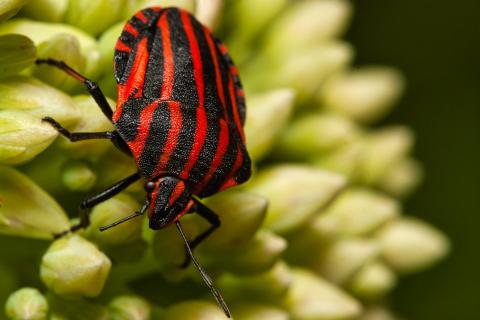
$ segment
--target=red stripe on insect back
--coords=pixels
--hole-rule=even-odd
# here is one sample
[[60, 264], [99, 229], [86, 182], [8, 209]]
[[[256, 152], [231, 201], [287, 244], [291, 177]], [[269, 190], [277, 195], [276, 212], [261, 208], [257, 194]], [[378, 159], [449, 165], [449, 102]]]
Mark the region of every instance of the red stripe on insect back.
[[232, 107], [233, 105], [233, 110], [234, 120], [241, 138], [244, 143], [245, 139], [243, 129], [240, 118], [238, 110], [237, 101], [235, 94], [235, 90], [232, 78], [230, 75], [228, 82], [229, 87], [229, 91]]
[[173, 101], [168, 101], [168, 106], [170, 110], [170, 129], [167, 135], [167, 139], [164, 146], [163, 151], [158, 162], [153, 174], [153, 176], [159, 175], [166, 170], [164, 170], [166, 166], [170, 159], [171, 155], [174, 150], [176, 146], [178, 141], [178, 137], [181, 131], [183, 119], [181, 109], [180, 103]]
[[115, 50], [121, 51], [125, 52], [130, 53], [132, 49], [122, 41], [120, 40], [119, 39], [116, 43]]
[[128, 32], [134, 36], [135, 37], [137, 37], [139, 33], [137, 29], [130, 24], [130, 22], [127, 22], [124, 27], [124, 30]]
[[211, 164], [209, 170], [203, 178], [201, 182], [196, 186], [195, 191], [196, 193], [200, 193], [207, 183], [211, 180], [213, 175], [217, 170], [220, 165], [225, 154], [228, 148], [229, 142], [229, 130], [227, 122], [221, 118], [220, 123], [220, 131], [219, 138], [215, 154]]
[[184, 182], [179, 180], [175, 186], [175, 187], [170, 196], [169, 199], [168, 207], [172, 207], [174, 203], [178, 200], [184, 191], [185, 190], [185, 186]]
[[229, 52], [228, 51], [224, 44], [222, 43], [220, 43], [219, 46], [220, 52], [224, 55], [225, 55]]
[[226, 109], [226, 105], [224, 92], [222, 80], [219, 65], [217, 56], [216, 51], [216, 47], [211, 36], [210, 31], [206, 28], [204, 28], [204, 32], [209, 48], [210, 52], [214, 65], [217, 90], [219, 97], [221, 103], [224, 110], [224, 113], [227, 118], [227, 122], [228, 120], [228, 113]]
[[230, 187], [237, 185], [238, 183], [235, 181], [234, 176], [240, 168], [243, 162], [243, 154], [239, 146], [237, 146], [237, 154], [236, 159], [234, 165], [227, 178], [218, 191], [222, 191]]
[[[141, 97], [144, 81], [145, 74], [149, 57], [149, 51], [148, 53], [147, 43], [148, 39], [144, 37], [137, 46], [134, 60], [127, 82], [123, 85], [118, 87], [118, 99], [117, 101], [122, 103], [126, 101], [133, 90], [137, 90], [135, 97]], [[122, 110], [122, 106], [123, 105], [119, 104], [113, 116], [113, 122], [117, 121], [120, 117]]]
[[147, 23], [148, 21], [147, 17], [144, 15], [143, 11], [139, 11], [139, 13], [138, 11], [136, 15], [135, 13], [135, 17], [136, 17], [144, 23]]
[[188, 213], [191, 208], [194, 204], [194, 201], [192, 200], [190, 200], [184, 210], [176, 216], [172, 223], [174, 223], [176, 222], [187, 213]]
[[170, 30], [168, 24], [167, 18], [167, 14], [163, 14], [159, 20], [157, 25], [161, 31], [162, 38], [163, 54], [164, 67], [163, 78], [160, 97], [161, 100], [169, 100], [173, 89], [174, 81], [174, 61], [171, 43], [170, 36]]
[[153, 218], [152, 217], [155, 212], [155, 206], [158, 196], [158, 188], [156, 187], [154, 192], [152, 192], [151, 196], [149, 209], [147, 215], [149, 218]]
[[142, 110], [139, 116], [140, 120], [139, 122], [139, 126], [137, 129], [137, 134], [134, 140], [128, 142], [129, 147], [131, 150], [136, 162], [139, 163], [141, 155], [148, 137], [153, 116], [155, 110], [158, 106], [158, 102], [153, 102]]
[[198, 95], [198, 100], [199, 104], [196, 111], [197, 118], [195, 134], [195, 143], [190, 153], [188, 161], [180, 174], [181, 179], [187, 179], [191, 170], [195, 164], [204, 144], [207, 131], [207, 118], [204, 103], [204, 93], [203, 70], [200, 51], [197, 39], [191, 24], [189, 12], [183, 11], [181, 13], [181, 19], [183, 23], [184, 29], [188, 39], [193, 63], [193, 72]]

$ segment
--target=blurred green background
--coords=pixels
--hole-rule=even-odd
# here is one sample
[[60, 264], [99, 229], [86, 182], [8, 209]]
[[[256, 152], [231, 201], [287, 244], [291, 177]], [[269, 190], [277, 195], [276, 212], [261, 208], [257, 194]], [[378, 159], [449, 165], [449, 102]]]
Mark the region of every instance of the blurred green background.
[[445, 1], [423, 0], [372, 0], [356, 2], [354, 18], [347, 37], [356, 47], [356, 64], [382, 64], [394, 66], [403, 71], [407, 80], [406, 93], [395, 111], [386, 119], [386, 123], [404, 123], [410, 125], [417, 134], [416, 156], [424, 163], [427, 178], [420, 189], [406, 204], [406, 213], [425, 219], [443, 230], [451, 237], [453, 250], [449, 258], [436, 267], [423, 273], [405, 277], [392, 296], [394, 310], [410, 319], [480, 319], [480, 298], [478, 292], [480, 284], [480, 259], [478, 245], [480, 241], [480, 171], [478, 167], [480, 160], [479, 140], [480, 134], [480, 0]]

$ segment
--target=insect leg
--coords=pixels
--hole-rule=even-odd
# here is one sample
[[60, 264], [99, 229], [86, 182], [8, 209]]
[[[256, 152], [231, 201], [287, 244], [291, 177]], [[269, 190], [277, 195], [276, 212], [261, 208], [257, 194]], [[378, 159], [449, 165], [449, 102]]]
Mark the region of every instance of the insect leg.
[[100, 108], [104, 115], [111, 121], [112, 119], [113, 112], [103, 93], [97, 83], [93, 81], [88, 79], [70, 67], [62, 61], [57, 60], [48, 58], [49, 59], [37, 59], [35, 64], [45, 64], [53, 66], [58, 68], [62, 70], [75, 79], [83, 83]]
[[[222, 224], [217, 214], [197, 200], [194, 199], [196, 207], [196, 211], [198, 215], [199, 215], [206, 220], [211, 224], [209, 228], [200, 234], [195, 238], [193, 240], [189, 241], [189, 245], [192, 250], [208, 237], [211, 234]], [[185, 260], [181, 265], [182, 269], [186, 267], [190, 264], [191, 258], [187, 253]]]
[[113, 132], [108, 131], [106, 132], [88, 132], [72, 133], [65, 128], [61, 125], [55, 120], [49, 117], [45, 117], [41, 120], [50, 124], [54, 128], [62, 135], [67, 138], [72, 142], [91, 139], [112, 139], [114, 135]]
[[57, 238], [69, 233], [79, 230], [79, 229], [88, 227], [90, 223], [89, 214], [91, 208], [100, 203], [111, 198], [119, 193], [125, 189], [140, 178], [140, 174], [141, 173], [137, 172], [116, 183], [100, 193], [90, 197], [86, 199], [81, 203], [80, 208], [80, 222], [74, 225], [69, 229], [62, 232], [53, 236]]

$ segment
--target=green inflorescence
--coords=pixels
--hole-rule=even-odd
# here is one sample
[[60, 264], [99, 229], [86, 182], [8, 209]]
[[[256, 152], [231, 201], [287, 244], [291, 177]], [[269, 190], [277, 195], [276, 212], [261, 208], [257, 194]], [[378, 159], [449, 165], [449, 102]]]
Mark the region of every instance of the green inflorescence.
[[[449, 252], [449, 241], [439, 230], [403, 213], [401, 201], [413, 191], [422, 178], [421, 166], [410, 154], [414, 140], [413, 132], [403, 125], [372, 128], [394, 105], [404, 87], [402, 75], [392, 68], [379, 66], [351, 67], [354, 49], [341, 38], [354, 9], [348, 0], [168, 0], [8, 0], [0, 2], [0, 303], [6, 306], [0, 319], [117, 319], [206, 320], [225, 319], [194, 268], [179, 269], [185, 254], [182, 242], [174, 226], [154, 233], [143, 218], [134, 220], [102, 233], [97, 229], [137, 211], [145, 195], [141, 182], [93, 209], [89, 228], [53, 241], [52, 234], [66, 230], [77, 218], [77, 208], [82, 199], [135, 171], [134, 162], [104, 141], [69, 142], [40, 119], [49, 115], [73, 131], [106, 131], [112, 128], [83, 87], [65, 74], [50, 67], [33, 65], [36, 58], [58, 58], [99, 83], [114, 108], [116, 95], [112, 68], [113, 48], [124, 21], [138, 9], [151, 5], [184, 7], [217, 32], [226, 43], [239, 68], [246, 91], [248, 110], [246, 125], [247, 146], [254, 160], [254, 173], [249, 183], [204, 200], [221, 218], [223, 226], [196, 250], [197, 257], [211, 274], [237, 320], [382, 320], [399, 319], [389, 308], [387, 296], [402, 275], [429, 268]], [[207, 226], [195, 215], [182, 218], [185, 233], [192, 237]]]

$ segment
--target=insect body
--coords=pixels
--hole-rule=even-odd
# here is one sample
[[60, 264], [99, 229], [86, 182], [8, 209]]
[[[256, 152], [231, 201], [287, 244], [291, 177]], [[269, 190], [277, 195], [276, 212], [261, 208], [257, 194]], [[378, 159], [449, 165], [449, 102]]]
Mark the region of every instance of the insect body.
[[228, 310], [220, 295], [191, 253], [192, 249], [220, 225], [219, 217], [198, 200], [246, 181], [250, 177], [251, 163], [245, 144], [243, 126], [245, 119], [245, 101], [237, 70], [222, 43], [205, 27], [186, 11], [176, 8], [165, 8], [153, 7], [139, 11], [126, 24], [115, 46], [114, 65], [118, 91], [117, 110], [112, 111], [99, 87], [60, 61], [51, 59], [37, 60], [38, 64], [50, 64], [63, 70], [76, 79], [83, 82], [105, 115], [114, 125], [115, 131], [71, 133], [49, 116], [43, 119], [72, 141], [91, 139], [110, 139], [116, 147], [133, 157], [138, 167], [138, 171], [104, 191], [83, 201], [80, 207], [81, 221], [62, 234], [89, 226], [88, 210], [93, 206], [114, 196], [142, 177], [146, 180], [145, 187], [147, 195], [142, 209], [130, 216], [103, 228], [104, 230], [147, 212], [151, 229], [160, 229], [175, 222], [185, 242], [185, 237], [178, 221], [187, 212], [196, 212], [211, 223], [211, 227], [186, 244], [187, 254], [186, 265], [192, 259], [225, 312], [229, 316]]

